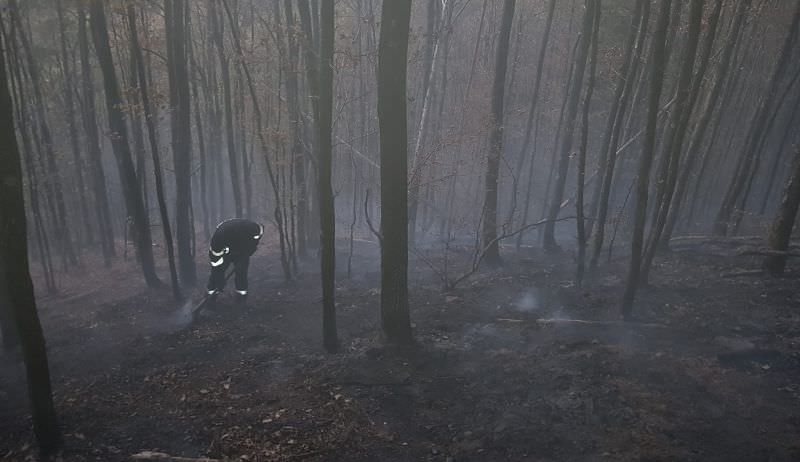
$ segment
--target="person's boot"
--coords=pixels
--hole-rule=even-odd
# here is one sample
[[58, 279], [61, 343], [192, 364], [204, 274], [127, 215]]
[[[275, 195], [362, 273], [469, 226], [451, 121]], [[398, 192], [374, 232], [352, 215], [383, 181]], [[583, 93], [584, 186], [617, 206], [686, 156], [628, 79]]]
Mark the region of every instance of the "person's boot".
[[236, 304], [242, 307], [245, 307], [247, 303], [248, 292], [245, 290], [238, 290], [237, 288], [236, 293]]
[[207, 293], [208, 298], [205, 304], [204, 308], [210, 310], [214, 310], [216, 307], [218, 295], [222, 292], [218, 290], [213, 291], [209, 290]]

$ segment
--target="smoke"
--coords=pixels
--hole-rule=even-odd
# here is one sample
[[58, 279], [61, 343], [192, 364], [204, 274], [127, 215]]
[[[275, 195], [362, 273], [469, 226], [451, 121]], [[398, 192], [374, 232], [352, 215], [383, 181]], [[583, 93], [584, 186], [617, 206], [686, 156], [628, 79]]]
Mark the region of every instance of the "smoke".
[[541, 307], [540, 299], [541, 300], [538, 290], [534, 288], [529, 288], [524, 291], [519, 299], [511, 305], [518, 312], [533, 313], [539, 311]]
[[166, 333], [174, 332], [183, 329], [193, 322], [195, 314], [195, 302], [190, 298], [187, 299], [176, 311], [171, 314], [159, 325], [155, 326], [156, 330]]

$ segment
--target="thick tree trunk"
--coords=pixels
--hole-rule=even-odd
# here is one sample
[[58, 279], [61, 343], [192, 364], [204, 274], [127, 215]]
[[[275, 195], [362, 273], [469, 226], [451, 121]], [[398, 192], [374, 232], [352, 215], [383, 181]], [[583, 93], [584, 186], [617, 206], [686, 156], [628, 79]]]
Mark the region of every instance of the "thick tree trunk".
[[189, 78], [187, 70], [186, 23], [184, 0], [165, 0], [165, 29], [168, 33], [168, 57], [172, 135], [173, 164], [175, 177], [176, 210], [176, 234], [179, 274], [184, 285], [192, 286], [197, 282], [196, 269], [191, 247], [192, 237], [192, 226], [189, 213], [192, 207], [191, 186], [191, 171], [192, 167], [191, 156], [191, 118]]
[[622, 315], [628, 320], [631, 316], [634, 300], [639, 284], [647, 208], [650, 172], [654, 157], [658, 115], [664, 80], [664, 73], [666, 66], [665, 40], [669, 26], [671, 0], [664, 0], [660, 5], [660, 10], [651, 45], [649, 77], [650, 83], [646, 131], [639, 166], [636, 191], [635, 221], [631, 245], [631, 254], [627, 279], [621, 306]]
[[406, 77], [407, 73], [408, 43], [411, 9], [411, 0], [384, 0], [381, 21], [378, 73], [378, 112], [380, 136], [381, 180], [381, 309], [382, 327], [389, 340], [404, 344], [411, 344], [412, 338], [408, 301], [408, 209], [407, 183], [408, 161]]
[[491, 266], [501, 265], [501, 259], [499, 253], [499, 244], [497, 240], [497, 231], [499, 175], [499, 168], [503, 150], [505, 88], [510, 37], [516, 4], [516, 0], [504, 0], [503, 15], [496, 55], [494, 81], [492, 95], [492, 124], [489, 142], [489, 152], [485, 177], [484, 217], [482, 235], [483, 246], [487, 247], [484, 261]]
[[[788, 251], [792, 232], [800, 204], [800, 148], [795, 148], [795, 153], [792, 171], [784, 191], [780, 208], [771, 226], [768, 237], [768, 245], [771, 250], [782, 252]], [[766, 258], [764, 262], [764, 267], [771, 275], [778, 275], [784, 272], [787, 260], [786, 255], [773, 255]]]
[[61, 442], [53, 401], [45, 342], [36, 307], [33, 284], [29, 272], [26, 221], [24, 202], [22, 169], [13, 120], [13, 111], [5, 65], [5, 45], [0, 37], [0, 163], [3, 167], [0, 181], [0, 259], [3, 263], [0, 267], [0, 287], [4, 287], [11, 313], [9, 317], [14, 319], [19, 333], [26, 367], [29, 397], [32, 411], [34, 432], [42, 453], [49, 454], [55, 451]]
[[[28, 118], [26, 106], [24, 103], [23, 83], [18, 56], [13, 47], [9, 47], [8, 61], [12, 72], [8, 77], [11, 93], [14, 99], [12, 103], [16, 110], [16, 117], [22, 145], [21, 155], [23, 160], [28, 187], [31, 212], [34, 222], [34, 231], [46, 286], [50, 294], [57, 292], [49, 242], [45, 230], [38, 190], [39, 181], [33, 163], [33, 156], [31, 143], [27, 128], [30, 124], [24, 123]], [[1, 20], [0, 23], [0, 31], [4, 39], [9, 39]], [[13, 41], [6, 41], [6, 43], [13, 43]]]
[[791, 112], [787, 119], [787, 126], [782, 137], [771, 166], [766, 186], [759, 209], [759, 215], [764, 215], [766, 211], [774, 187], [777, 182], [778, 174], [781, 164], [785, 164], [783, 153], [789, 143], [795, 139], [800, 131], [800, 124], [798, 120], [798, 115], [800, 115], [800, 95], [797, 96]]
[[321, 261], [323, 320], [323, 345], [330, 354], [338, 351], [338, 342], [336, 328], [335, 289], [335, 215], [333, 191], [331, 181], [333, 148], [332, 141], [333, 119], [334, 61], [334, 0], [322, 0], [321, 6], [320, 51], [320, 90], [318, 132], [319, 148], [319, 194]]
[[82, 118], [89, 154], [90, 168], [100, 239], [105, 265], [110, 266], [111, 258], [115, 256], [115, 242], [103, 164], [96, 115], [94, 80], [91, 68], [86, 18], [86, 14], [81, 3], [78, 5], [78, 38], [81, 63], [82, 85], [83, 94], [82, 103]]
[[11, 351], [20, 346], [20, 339], [16, 321], [14, 317], [6, 284], [5, 278], [0, 278], [0, 337], [2, 337], [2, 345], [4, 351]]
[[142, 270], [147, 284], [152, 287], [161, 285], [155, 269], [149, 220], [144, 205], [133, 163], [122, 108], [122, 101], [113, 63], [104, 9], [103, 0], [92, 0], [90, 4], [90, 21], [97, 55], [103, 76], [107, 112], [110, 126], [112, 147], [116, 158], [128, 215], [132, 219], [135, 232], [134, 238]]

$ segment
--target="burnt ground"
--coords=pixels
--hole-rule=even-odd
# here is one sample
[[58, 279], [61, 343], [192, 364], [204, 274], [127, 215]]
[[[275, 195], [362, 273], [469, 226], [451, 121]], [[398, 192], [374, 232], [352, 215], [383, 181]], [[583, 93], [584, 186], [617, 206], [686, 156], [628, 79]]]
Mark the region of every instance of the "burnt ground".
[[[638, 323], [619, 323], [616, 305], [621, 294], [624, 259], [607, 266], [580, 290], [571, 283], [574, 264], [569, 254], [554, 260], [530, 251], [498, 270], [482, 272], [447, 294], [425, 263], [413, 263], [411, 301], [416, 347], [408, 351], [385, 345], [380, 335], [378, 261], [373, 243], [359, 242], [353, 264], [357, 277], [338, 279], [338, 322], [342, 353], [333, 356], [322, 353], [318, 275], [312, 263], [294, 284], [283, 283], [276, 255], [260, 252], [251, 265], [251, 295], [247, 306], [239, 306], [228, 291], [215, 308], [202, 311], [195, 321], [185, 326], [167, 290], [146, 291], [133, 262], [119, 263], [110, 270], [91, 268], [61, 281], [63, 289], [57, 297], [40, 296], [39, 306], [50, 353], [56, 403], [64, 433], [63, 461], [118, 461], [144, 451], [226, 460], [469, 461], [653, 460], [772, 461], [800, 460], [800, 267], [779, 279], [729, 273], [758, 268], [759, 259], [710, 256], [697, 252], [675, 253], [659, 259], [652, 275], [653, 285], [638, 297]], [[16, 355], [0, 355], [0, 460], [34, 459], [22, 368]], [[346, 247], [343, 242], [338, 265], [346, 267]], [[563, 319], [588, 320], [597, 323], [567, 322]]]

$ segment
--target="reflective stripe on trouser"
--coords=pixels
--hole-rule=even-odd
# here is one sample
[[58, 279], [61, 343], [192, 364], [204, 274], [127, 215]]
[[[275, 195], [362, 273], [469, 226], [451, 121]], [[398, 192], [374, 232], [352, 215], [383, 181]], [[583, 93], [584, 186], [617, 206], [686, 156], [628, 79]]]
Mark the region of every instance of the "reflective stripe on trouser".
[[248, 285], [248, 279], [249, 257], [244, 257], [231, 261], [227, 256], [224, 262], [218, 266], [212, 266], [207, 288], [209, 292], [214, 291], [220, 291], [224, 289], [225, 283], [225, 274], [230, 265], [233, 264], [235, 273], [235, 287], [237, 291], [243, 295], [247, 295]]

